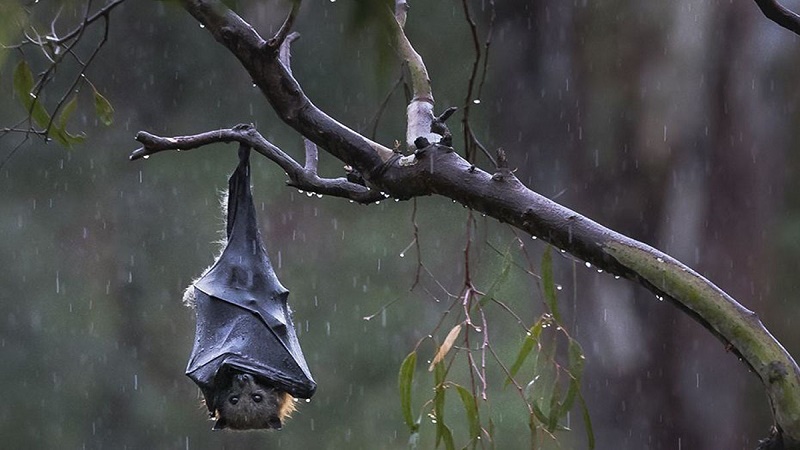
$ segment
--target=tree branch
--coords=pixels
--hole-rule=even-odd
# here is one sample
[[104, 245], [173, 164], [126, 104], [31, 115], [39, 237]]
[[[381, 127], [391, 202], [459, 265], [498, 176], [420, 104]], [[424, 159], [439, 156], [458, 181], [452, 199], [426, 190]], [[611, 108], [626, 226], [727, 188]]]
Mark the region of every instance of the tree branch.
[[236, 142], [247, 145], [277, 164], [284, 170], [289, 178], [288, 185], [310, 192], [349, 199], [359, 203], [369, 204], [386, 198], [380, 192], [358, 184], [349, 182], [345, 178], [325, 179], [318, 176], [316, 170], [316, 147], [311, 150], [306, 146], [306, 166], [302, 166], [280, 149], [265, 139], [250, 125], [238, 125], [230, 129], [222, 129], [194, 135], [171, 137], [161, 137], [143, 131], [138, 133], [135, 139], [144, 145], [130, 154], [129, 160], [147, 159], [154, 154], [170, 150], [182, 151], [195, 149], [210, 144]]
[[798, 35], [800, 35], [800, 15], [797, 14], [781, 5], [775, 0], [754, 0], [762, 12], [767, 18]]
[[268, 46], [253, 28], [218, 0], [183, 0], [184, 8], [200, 22], [222, 44], [238, 58], [281, 119], [301, 134], [339, 159], [359, 170], [368, 181], [372, 175], [371, 171], [375, 170], [394, 155], [393, 151], [364, 137], [338, 122], [317, 108], [306, 96], [297, 82], [280, 62], [278, 56], [279, 50]]
[[286, 19], [279, 30], [275, 35], [275, 36], [268, 41], [268, 45], [274, 48], [282, 46], [285, 40], [290, 33], [290, 32], [300, 8], [301, 2], [300, 0], [292, 0], [292, 7]]
[[408, 5], [405, 1], [398, 0], [395, 7], [394, 20], [390, 20], [394, 33], [395, 44], [402, 60], [407, 64], [411, 76], [412, 98], [407, 108], [407, 122], [406, 143], [407, 149], [412, 150], [416, 147], [414, 143], [417, 138], [422, 137], [431, 143], [439, 143], [443, 136], [432, 132], [432, 125], [434, 121], [434, 99], [431, 84], [427, 70], [421, 57], [415, 50], [406, 36], [403, 27], [405, 23]]

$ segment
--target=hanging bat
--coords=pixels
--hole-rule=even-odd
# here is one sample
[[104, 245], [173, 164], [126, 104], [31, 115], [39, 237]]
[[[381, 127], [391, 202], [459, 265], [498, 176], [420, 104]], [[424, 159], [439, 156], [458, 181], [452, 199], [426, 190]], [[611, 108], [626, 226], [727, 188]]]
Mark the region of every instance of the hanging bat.
[[239, 164], [229, 180], [227, 207], [226, 241], [222, 252], [213, 265], [185, 291], [184, 301], [196, 311], [196, 337], [186, 373], [201, 389], [211, 418], [216, 420], [214, 429], [280, 429], [283, 422], [294, 409], [294, 398], [311, 398], [316, 387], [299, 345], [287, 300], [289, 291], [282, 286], [274, 272], [258, 229], [250, 184], [249, 147], [242, 145], [239, 150]]

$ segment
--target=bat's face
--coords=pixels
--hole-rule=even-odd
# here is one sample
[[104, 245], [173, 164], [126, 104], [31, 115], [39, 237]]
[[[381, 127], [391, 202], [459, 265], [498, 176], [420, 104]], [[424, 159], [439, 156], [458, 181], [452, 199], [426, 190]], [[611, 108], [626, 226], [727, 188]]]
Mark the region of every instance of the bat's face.
[[215, 396], [216, 416], [217, 420], [214, 429], [250, 430], [255, 429], [281, 429], [283, 420], [287, 418], [294, 409], [294, 400], [288, 393], [259, 382], [255, 377], [249, 374], [240, 372], [233, 372], [230, 376], [230, 382], [220, 384], [220, 389]]

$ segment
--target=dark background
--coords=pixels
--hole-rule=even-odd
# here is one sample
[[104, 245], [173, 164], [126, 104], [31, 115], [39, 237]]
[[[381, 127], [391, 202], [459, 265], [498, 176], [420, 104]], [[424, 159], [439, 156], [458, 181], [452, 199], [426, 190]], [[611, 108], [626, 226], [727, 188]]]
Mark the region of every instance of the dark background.
[[[108, 129], [97, 124], [87, 86], [70, 129], [88, 133], [87, 142], [70, 150], [36, 140], [26, 142], [0, 170], [0, 435], [7, 448], [404, 448], [408, 439], [396, 392], [399, 362], [434, 329], [451, 301], [442, 287], [457, 294], [463, 283], [468, 211], [444, 198], [420, 198], [415, 205], [425, 272], [412, 292], [418, 260], [414, 248], [413, 201], [360, 206], [341, 199], [308, 197], [284, 185], [285, 176], [277, 166], [255, 155], [252, 181], [263, 232], [279, 277], [288, 288], [303, 349], [320, 388], [279, 433], [211, 433], [196, 387], [183, 374], [194, 334], [194, 315], [180, 303], [182, 291], [213, 259], [223, 224], [217, 198], [236, 162], [235, 146], [218, 145], [129, 163], [136, 131], [179, 136], [252, 121], [269, 140], [302, 159], [302, 140], [277, 119], [234, 58], [172, 2], [128, 2], [113, 13], [110, 40], [87, 76], [115, 106], [115, 123]], [[533, 189], [612, 228], [664, 250], [701, 272], [758, 314], [791, 354], [800, 352], [797, 266], [800, 256], [798, 121], [800, 39], [763, 18], [753, 1], [498, 0], [486, 87], [472, 113], [474, 130], [489, 148], [504, 147], [519, 178]], [[771, 425], [769, 405], [757, 378], [702, 327], [643, 289], [557, 256], [562, 309], [588, 357], [583, 385], [600, 449], [753, 449]], [[366, 134], [379, 105], [400, 72], [394, 55], [367, 2], [306, 1], [295, 27], [302, 35], [293, 50], [294, 73], [312, 100], [333, 117]], [[460, 1], [412, 2], [407, 34], [428, 65], [438, 108], [463, 105], [474, 52]], [[524, 249], [537, 264], [544, 246], [477, 214], [470, 263], [477, 288], [486, 290], [497, 276], [502, 258], [494, 249], [511, 248], [517, 263], [525, 265]], [[497, 448], [530, 448], [526, 409], [513, 388], [502, 389], [503, 374], [492, 366], [487, 407], [496, 426]], [[544, 310], [536, 279], [515, 268], [500, 295], [530, 326]], [[421, 345], [413, 407], [424, 414], [420, 448], [432, 448], [434, 428], [425, 417], [432, 382], [426, 366], [435, 349], [428, 339]], [[0, 52], [0, 126], [10, 126], [24, 114], [12, 92], [12, 72], [20, 54]], [[241, 2], [238, 12], [265, 36], [276, 30], [289, 6], [284, 2]], [[508, 366], [523, 338], [501, 311], [489, 315], [492, 344]], [[404, 137], [405, 102], [399, 93], [389, 104], [376, 138], [388, 147]], [[562, 448], [585, 448], [582, 422], [571, 414], [572, 433], [558, 432]], [[463, 414], [453, 393], [447, 415], [461, 446], [465, 444]], [[83, 5], [66, 1], [56, 29], [71, 29]], [[490, 2], [469, 2], [483, 38], [488, 29]], [[37, 5], [33, 21], [45, 31], [59, 4]], [[46, 101], [52, 103], [72, 78], [65, 66]], [[322, 154], [322, 175], [340, 176], [342, 164]], [[20, 136], [0, 138], [0, 159], [10, 155]], [[18, 43], [14, 25], [5, 20], [0, 37]], [[44, 67], [36, 49], [25, 51], [35, 72]], [[458, 113], [451, 121], [457, 148], [462, 148]], [[452, 375], [463, 383], [466, 365], [461, 359]], [[437, 334], [439, 341], [454, 323], [447, 320]]]

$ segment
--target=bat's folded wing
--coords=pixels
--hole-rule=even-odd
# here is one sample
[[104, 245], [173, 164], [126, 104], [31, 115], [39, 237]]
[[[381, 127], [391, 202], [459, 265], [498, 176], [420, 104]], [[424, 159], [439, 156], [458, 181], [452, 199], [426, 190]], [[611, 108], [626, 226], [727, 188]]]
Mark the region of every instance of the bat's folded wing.
[[229, 181], [227, 245], [213, 267], [194, 284], [197, 320], [196, 337], [186, 374], [200, 386], [207, 400], [214, 391], [214, 381], [222, 366], [227, 366], [261, 377], [295, 397], [310, 398], [316, 387], [298, 342], [287, 300], [288, 290], [281, 285], [275, 274], [266, 252], [256, 222], [256, 215], [249, 184], [249, 164], [245, 156]]

